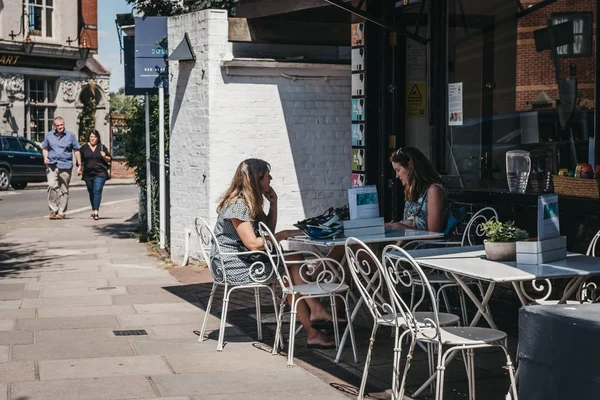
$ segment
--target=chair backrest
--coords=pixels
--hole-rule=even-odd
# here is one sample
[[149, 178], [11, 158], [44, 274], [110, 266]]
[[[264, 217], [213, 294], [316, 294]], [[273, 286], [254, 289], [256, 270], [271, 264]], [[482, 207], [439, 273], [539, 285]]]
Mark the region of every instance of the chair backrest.
[[597, 244], [600, 240], [600, 229], [592, 239], [589, 245], [587, 250], [586, 255], [595, 257], [595, 251]]
[[384, 319], [388, 316], [395, 321], [396, 315], [400, 314], [404, 316], [403, 312], [391, 298], [387, 288], [384, 275], [381, 272], [382, 267], [379, 259], [368, 246], [358, 239], [350, 236], [345, 243], [345, 250], [348, 267], [352, 275], [356, 287], [360, 293], [362, 298], [375, 320]]
[[[390, 293], [398, 307], [406, 310], [407, 320], [411, 329], [413, 329], [415, 334], [419, 331], [424, 336], [432, 340], [440, 340], [439, 322], [439, 318], [436, 300], [434, 293], [426, 275], [418, 264], [406, 251], [395, 245], [387, 245], [382, 252], [382, 270]], [[421, 299], [410, 309], [403, 300], [398, 290], [399, 288], [403, 287], [412, 289], [415, 284], [419, 286], [416, 291], [421, 293]], [[430, 300], [433, 317], [417, 323], [414, 313], [419, 304], [425, 300]]]
[[199, 242], [201, 251], [204, 261], [205, 261], [214, 281], [219, 282], [226, 282], [226, 272], [223, 261], [223, 257], [221, 256], [215, 261], [214, 257], [211, 257], [211, 252], [214, 247], [215, 253], [221, 255], [220, 246], [213, 231], [205, 220], [200, 217], [196, 217], [195, 222], [195, 227]]
[[[264, 249], [270, 260], [279, 282], [284, 292], [294, 292], [294, 283], [291, 277], [290, 270], [291, 266], [298, 266], [299, 273], [300, 277], [304, 283], [308, 283], [315, 284], [324, 291], [333, 292], [337, 291], [344, 283], [344, 270], [340, 263], [336, 260], [320, 257], [315, 253], [304, 251], [287, 253], [285, 258], [281, 245], [266, 224], [259, 222], [259, 230], [264, 242]], [[296, 282], [297, 285], [303, 282]]]
[[482, 224], [490, 220], [494, 219], [498, 220], [498, 214], [494, 208], [486, 207], [481, 209], [473, 215], [467, 224], [461, 240], [461, 246], [471, 246], [481, 244], [485, 235], [485, 233], [482, 228]]

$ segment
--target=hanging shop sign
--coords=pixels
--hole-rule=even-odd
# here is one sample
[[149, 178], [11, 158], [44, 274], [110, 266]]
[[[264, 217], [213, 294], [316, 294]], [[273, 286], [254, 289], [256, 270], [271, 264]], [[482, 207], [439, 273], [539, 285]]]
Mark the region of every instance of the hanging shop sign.
[[135, 21], [135, 89], [155, 89], [161, 87], [165, 88], [168, 87], [168, 48], [167, 17], [147, 17], [141, 18], [137, 17]]

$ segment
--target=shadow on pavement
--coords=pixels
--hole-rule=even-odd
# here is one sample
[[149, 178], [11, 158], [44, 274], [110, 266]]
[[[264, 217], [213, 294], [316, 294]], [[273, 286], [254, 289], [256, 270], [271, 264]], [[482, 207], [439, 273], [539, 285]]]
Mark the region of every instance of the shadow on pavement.
[[48, 256], [40, 255], [36, 253], [37, 250], [35, 246], [20, 245], [16, 245], [13, 243], [5, 243], [0, 237], [0, 278], [4, 278], [19, 274], [21, 272], [36, 269], [41, 267], [48, 266], [50, 262], [56, 261], [57, 256]]

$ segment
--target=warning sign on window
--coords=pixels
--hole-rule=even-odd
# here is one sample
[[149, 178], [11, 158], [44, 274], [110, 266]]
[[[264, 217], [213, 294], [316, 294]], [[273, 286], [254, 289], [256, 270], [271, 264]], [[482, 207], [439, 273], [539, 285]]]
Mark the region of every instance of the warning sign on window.
[[406, 98], [406, 113], [407, 117], [425, 117], [426, 99], [426, 83], [408, 83], [407, 87]]

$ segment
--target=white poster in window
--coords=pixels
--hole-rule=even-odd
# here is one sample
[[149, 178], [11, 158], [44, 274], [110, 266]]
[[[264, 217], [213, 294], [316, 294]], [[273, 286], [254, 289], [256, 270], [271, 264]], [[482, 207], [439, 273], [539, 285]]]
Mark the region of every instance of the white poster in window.
[[449, 118], [448, 120], [449, 126], [458, 126], [463, 125], [463, 82], [458, 82], [456, 83], [450, 83], [448, 86], [448, 106]]
[[360, 72], [362, 73], [356, 73], [352, 74], [352, 96], [363, 96], [365, 93], [365, 73]]
[[538, 233], [538, 240], [540, 241], [554, 238], [559, 236], [560, 229], [559, 218], [559, 210], [558, 195], [554, 194], [550, 194], [546, 195], [538, 196], [538, 219], [537, 223]]
[[376, 186], [372, 185], [368, 186], [354, 187], [348, 189], [349, 205], [349, 212], [351, 220], [367, 218], [379, 218], [379, 210], [377, 190]]
[[361, 48], [356, 48], [352, 49], [351, 54], [351, 59], [352, 65], [351, 69], [353, 72], [356, 71], [363, 71], [365, 68], [365, 48], [363, 47], [359, 47]]

